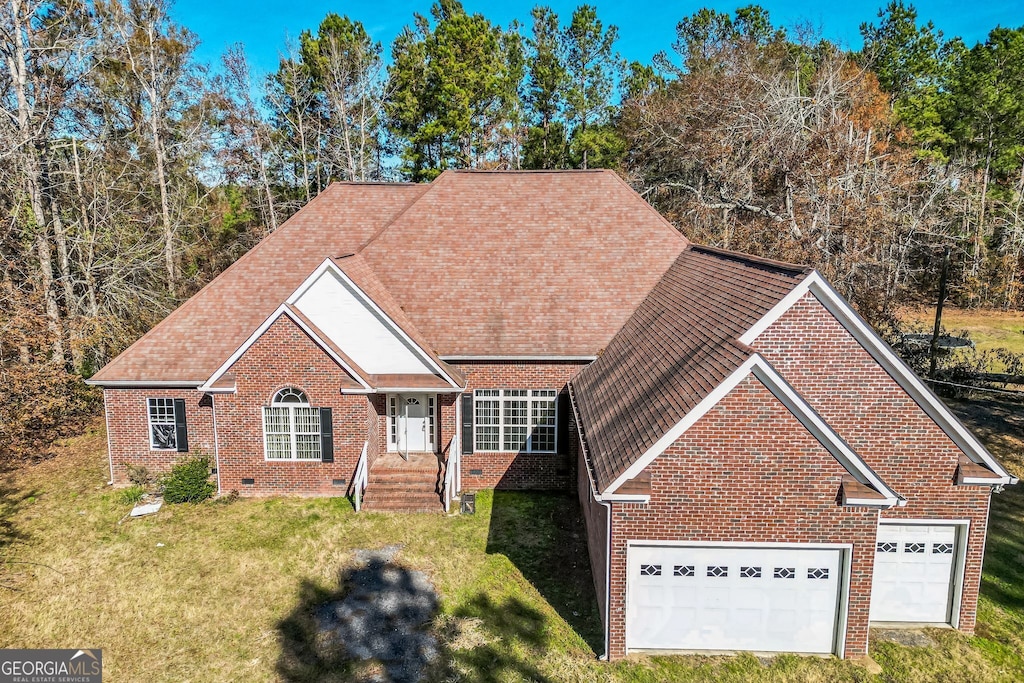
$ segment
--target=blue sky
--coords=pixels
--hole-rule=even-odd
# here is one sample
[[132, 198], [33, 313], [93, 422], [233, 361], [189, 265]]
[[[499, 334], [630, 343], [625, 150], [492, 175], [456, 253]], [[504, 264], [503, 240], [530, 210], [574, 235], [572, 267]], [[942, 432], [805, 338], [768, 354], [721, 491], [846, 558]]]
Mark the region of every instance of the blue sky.
[[[363, 22], [369, 32], [387, 47], [403, 26], [410, 23], [414, 12], [428, 13], [431, 0], [359, 2], [284, 0], [177, 0], [173, 13], [178, 22], [192, 29], [202, 41], [197, 54], [201, 61], [216, 63], [227, 46], [242, 42], [257, 74], [276, 70], [279, 55], [284, 51], [286, 37], [296, 38], [303, 29], [314, 29], [330, 10]], [[619, 26], [620, 36], [616, 49], [628, 60], [648, 61], [657, 52], [670, 47], [678, 20], [704, 6], [731, 12], [735, 7], [751, 4], [751, 0], [735, 0], [730, 2], [590, 0], [605, 23]], [[825, 37], [851, 48], [860, 47], [859, 26], [863, 21], [873, 21], [885, 0], [835, 0], [809, 3], [792, 0], [768, 0], [758, 3], [767, 8], [775, 23], [789, 28], [798, 22], [810, 22]], [[970, 44], [983, 39], [990, 29], [998, 25], [1015, 27], [1024, 24], [1024, 7], [1019, 0], [983, 0], [974, 3], [961, 0], [921, 0], [914, 3], [921, 18], [932, 20], [947, 36], [960, 35]], [[514, 19], [527, 22], [532, 6], [548, 3], [565, 19], [580, 2], [538, 2], [531, 0], [462, 0], [469, 12], [482, 12], [492, 20], [505, 26]]]

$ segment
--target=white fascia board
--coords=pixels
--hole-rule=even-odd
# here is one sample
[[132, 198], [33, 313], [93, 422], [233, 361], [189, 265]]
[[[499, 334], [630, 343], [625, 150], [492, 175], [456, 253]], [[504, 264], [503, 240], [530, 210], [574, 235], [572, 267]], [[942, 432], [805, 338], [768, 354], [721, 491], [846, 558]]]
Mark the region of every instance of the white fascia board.
[[766, 361], [758, 354], [754, 355], [758, 360], [752, 368], [753, 373], [790, 411], [818, 441], [824, 445], [841, 464], [863, 484], [870, 486], [884, 496], [886, 506], [890, 507], [898, 504], [899, 496], [886, 485], [882, 480], [824, 420], [788, 382]]
[[215, 372], [198, 390], [204, 391], [217, 392], [212, 386], [269, 328], [280, 316], [285, 315], [297, 325], [340, 366], [353, 377], [367, 390], [372, 390], [370, 386], [359, 374], [331, 349], [329, 345], [301, 320], [289, 311], [289, 304], [285, 303], [278, 307], [250, 336]]
[[749, 374], [758, 357], [755, 353], [749, 358], [685, 415], [675, 426], [670, 429], [601, 493], [602, 497], [614, 493], [622, 484], [638, 475], [695, 423], [709, 411]]
[[154, 381], [132, 380], [94, 380], [85, 380], [85, 384], [105, 388], [148, 388], [157, 389], [172, 388], [199, 389], [203, 384], [203, 380], [195, 381]]
[[650, 494], [613, 494], [608, 494], [595, 496], [595, 499], [599, 502], [630, 503], [643, 504], [648, 504], [651, 498]]
[[287, 300], [288, 305], [293, 305], [313, 284], [321, 275], [328, 271], [335, 275], [345, 282], [379, 317], [387, 323], [389, 327], [433, 369], [453, 387], [460, 390], [464, 389], [438, 364], [431, 357], [422, 347], [409, 337], [407, 333], [368, 296], [332, 259], [328, 258], [299, 286]]
[[994, 486], [1003, 485], [1007, 483], [1016, 483], [1016, 481], [1007, 482], [1000, 478], [962, 477], [959, 482], [964, 485], [983, 485]]
[[462, 361], [471, 362], [576, 362], [594, 362], [598, 356], [590, 355], [445, 355], [438, 358], [446, 362], [458, 362]]
[[1000, 484], [1016, 484], [1018, 479], [1008, 473], [1002, 466], [934, 393], [924, 383], [834, 288], [817, 271], [813, 271], [789, 294], [748, 330], [739, 340], [750, 347], [758, 337], [808, 292], [813, 294], [861, 345], [967, 456], [977, 463], [983, 464], [998, 475]]
[[884, 506], [891, 507], [898, 504], [899, 498], [881, 479], [841, 438], [771, 366], [763, 357], [755, 353], [691, 410], [602, 493], [604, 499], [613, 494], [621, 485], [641, 472], [737, 386], [748, 374], [754, 374], [840, 463], [862, 483], [872, 487], [884, 496]]

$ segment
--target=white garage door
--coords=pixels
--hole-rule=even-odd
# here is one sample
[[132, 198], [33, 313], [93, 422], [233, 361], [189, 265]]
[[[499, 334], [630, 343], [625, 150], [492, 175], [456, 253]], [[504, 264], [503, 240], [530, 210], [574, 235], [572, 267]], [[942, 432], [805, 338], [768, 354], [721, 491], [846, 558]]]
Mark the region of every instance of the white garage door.
[[837, 617], [840, 602], [841, 550], [832, 549], [631, 546], [628, 559], [626, 642], [627, 649], [832, 653], [835, 649]]
[[880, 524], [878, 529], [870, 612], [870, 620], [880, 622], [949, 623], [954, 560], [956, 554], [956, 527], [952, 525], [908, 525]]

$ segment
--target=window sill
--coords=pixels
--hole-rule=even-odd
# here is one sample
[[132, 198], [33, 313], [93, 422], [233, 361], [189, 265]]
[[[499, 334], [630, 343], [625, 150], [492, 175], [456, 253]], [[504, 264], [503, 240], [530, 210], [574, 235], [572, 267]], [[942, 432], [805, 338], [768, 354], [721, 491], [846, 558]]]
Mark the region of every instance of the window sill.
[[[268, 463], [300, 463], [319, 464], [323, 464], [323, 459], [298, 459], [294, 458], [286, 459], [275, 459], [265, 458], [264, 461]], [[326, 463], [330, 465], [334, 463]]]

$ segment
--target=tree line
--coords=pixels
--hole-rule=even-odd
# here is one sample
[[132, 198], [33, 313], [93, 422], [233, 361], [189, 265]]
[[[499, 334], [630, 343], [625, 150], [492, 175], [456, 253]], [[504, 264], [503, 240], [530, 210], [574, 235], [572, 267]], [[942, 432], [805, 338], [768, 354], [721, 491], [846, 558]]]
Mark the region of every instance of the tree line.
[[332, 13], [283, 49], [278, 68], [266, 77], [255, 75], [241, 45], [230, 48], [217, 66], [199, 63], [196, 34], [172, 20], [168, 0], [5, 0], [0, 9], [0, 210], [4, 219], [0, 231], [0, 375], [8, 395], [0, 410], [0, 449], [35, 447], [72, 415], [90, 412], [96, 399], [79, 383], [331, 183], [340, 180], [430, 180], [448, 168], [527, 169], [614, 168], [694, 241], [815, 265], [878, 326], [892, 320], [897, 305], [932, 296], [940, 257], [948, 246], [954, 254], [951, 292], [960, 304], [1021, 308], [1024, 238], [1024, 28], [996, 28], [976, 46], [944, 36], [903, 2], [892, 2], [861, 28], [864, 48], [852, 53], [803, 28], [781, 28], [756, 4], [728, 13], [705, 9], [679, 19], [675, 41], [649, 63], [627, 62], [615, 50], [619, 32], [587, 4], [562, 17], [544, 5], [504, 27], [452, 0], [440, 0], [410, 22], [388, 47], [373, 39], [360, 19]]

